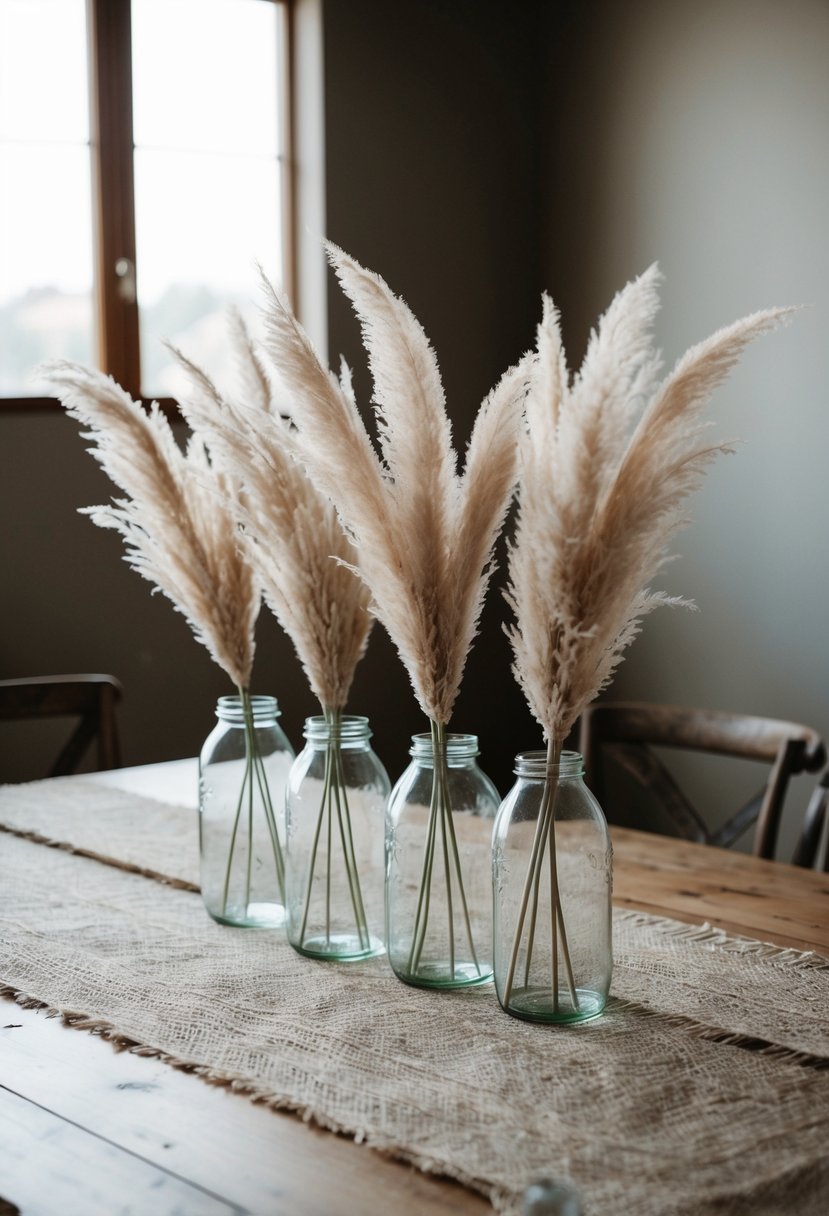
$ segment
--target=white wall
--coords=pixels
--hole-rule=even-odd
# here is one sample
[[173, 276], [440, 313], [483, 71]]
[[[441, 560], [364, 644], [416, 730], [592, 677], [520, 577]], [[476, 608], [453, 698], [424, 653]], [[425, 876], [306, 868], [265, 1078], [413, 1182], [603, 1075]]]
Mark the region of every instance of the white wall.
[[[699, 613], [661, 611], [650, 618], [617, 679], [611, 695], [712, 706], [804, 721], [829, 736], [829, 517], [827, 465], [829, 438], [829, 5], [819, 0], [673, 0], [629, 0], [625, 4], [593, 3], [570, 34], [574, 55], [557, 99], [555, 122], [568, 124], [568, 133], [555, 135], [550, 169], [557, 241], [578, 229], [573, 248], [563, 255], [551, 244], [551, 265], [560, 272], [564, 294], [576, 301], [578, 338], [620, 285], [656, 259], [665, 274], [658, 338], [669, 365], [692, 343], [739, 316], [771, 304], [807, 304], [788, 329], [762, 338], [711, 404], [718, 435], [741, 439], [737, 454], [719, 462], [691, 507], [694, 522], [675, 542], [682, 559], [666, 570], [660, 585], [698, 601]], [[714, 817], [720, 779], [713, 777], [701, 792]], [[807, 798], [813, 777], [797, 782], [793, 810]]]

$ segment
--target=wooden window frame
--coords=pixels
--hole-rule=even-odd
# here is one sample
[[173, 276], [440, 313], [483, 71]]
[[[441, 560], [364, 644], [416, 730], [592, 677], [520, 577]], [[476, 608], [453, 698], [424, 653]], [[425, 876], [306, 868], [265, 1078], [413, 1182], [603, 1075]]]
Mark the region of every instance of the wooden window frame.
[[[97, 335], [97, 366], [110, 375], [136, 400], [141, 396], [138, 304], [134, 289], [136, 269], [131, 42], [131, 0], [86, 0], [87, 14], [94, 249], [93, 288]], [[281, 139], [283, 229], [285, 233], [283, 283], [289, 297], [295, 298], [296, 272], [295, 233], [294, 110], [294, 25], [293, 0], [267, 0], [285, 9], [285, 73], [280, 85], [283, 128]], [[0, 413], [60, 412], [63, 408], [57, 398], [36, 396], [14, 397], [0, 397]], [[173, 398], [157, 398], [166, 413], [177, 415], [177, 405]]]

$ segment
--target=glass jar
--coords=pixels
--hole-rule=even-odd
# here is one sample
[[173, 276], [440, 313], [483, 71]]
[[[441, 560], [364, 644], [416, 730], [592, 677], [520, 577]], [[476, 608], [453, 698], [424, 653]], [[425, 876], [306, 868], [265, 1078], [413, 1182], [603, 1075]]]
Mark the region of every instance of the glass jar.
[[334, 714], [307, 718], [304, 731], [306, 744], [290, 771], [286, 804], [286, 884], [287, 930], [290, 943], [298, 952], [316, 958], [343, 961], [367, 958], [384, 952], [383, 812], [390, 787], [388, 775], [370, 745], [371, 734], [367, 717]]
[[222, 924], [246, 927], [281, 927], [285, 921], [283, 849], [285, 787], [295, 752], [278, 724], [279, 709], [275, 697], [242, 695], [220, 697], [216, 712], [218, 722], [206, 740], [199, 757], [199, 807], [201, 894], [209, 915]]
[[558, 765], [548, 765], [546, 752], [526, 752], [516, 756], [516, 782], [500, 808], [493, 835], [492, 871], [494, 890], [494, 963], [496, 990], [501, 1006], [513, 1016], [536, 1022], [563, 1023], [582, 1021], [600, 1014], [606, 1003], [612, 972], [611, 909], [612, 879], [612, 849], [603, 811], [584, 783], [582, 758], [578, 753], [564, 751]]
[[391, 792], [386, 815], [386, 924], [388, 956], [394, 972], [404, 982], [423, 987], [451, 988], [480, 983], [492, 979], [492, 905], [490, 867], [492, 822], [499, 806], [499, 794], [490, 780], [477, 765], [478, 739], [472, 734], [446, 733], [444, 728], [433, 723], [432, 733], [412, 736], [411, 763]]

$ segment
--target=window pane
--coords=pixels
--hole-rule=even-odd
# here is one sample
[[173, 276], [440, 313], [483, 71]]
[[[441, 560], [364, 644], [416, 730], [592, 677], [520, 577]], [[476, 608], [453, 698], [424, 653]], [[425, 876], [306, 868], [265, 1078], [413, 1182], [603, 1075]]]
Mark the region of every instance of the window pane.
[[222, 383], [226, 366], [225, 311], [231, 301], [249, 312], [259, 299], [255, 262], [260, 262], [270, 277], [280, 281], [282, 274], [279, 48], [283, 7], [268, 0], [133, 0], [133, 58], [137, 271], [142, 363], [142, 391], [146, 396], [175, 395], [182, 381], [159, 339], [169, 338]]
[[85, 12], [84, 0], [0, 0], [0, 396], [26, 396], [44, 391], [29, 379], [33, 368], [45, 358], [63, 357], [94, 361], [93, 276], [90, 158], [88, 143]]
[[256, 260], [278, 279], [280, 262], [280, 205], [277, 173], [273, 161], [137, 150], [135, 164], [138, 286], [143, 392], [147, 395], [175, 395], [181, 379], [159, 339], [170, 339], [194, 361], [220, 379], [225, 353], [225, 315], [228, 304], [235, 303], [246, 313], [259, 300]]
[[278, 141], [277, 72], [277, 20], [281, 17], [280, 6], [268, 0], [132, 0], [134, 122], [135, 143], [140, 146], [252, 153], [274, 155]]
[[89, 137], [85, 0], [0, 0], [0, 140], [35, 140], [87, 142]]

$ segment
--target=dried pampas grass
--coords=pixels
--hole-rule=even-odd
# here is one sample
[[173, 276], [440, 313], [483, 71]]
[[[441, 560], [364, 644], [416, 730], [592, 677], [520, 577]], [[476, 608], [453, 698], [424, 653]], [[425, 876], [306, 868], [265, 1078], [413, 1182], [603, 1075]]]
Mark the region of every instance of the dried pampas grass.
[[[459, 473], [437, 360], [419, 322], [383, 280], [331, 245], [328, 257], [359, 318], [373, 378], [379, 449], [375, 449], [348, 388], [323, 368], [286, 302], [267, 285], [265, 348], [294, 406], [300, 454], [315, 483], [330, 497], [357, 552], [359, 575], [371, 593], [371, 610], [386, 628], [409, 675], [418, 702], [431, 724], [432, 793], [428, 809], [411, 852], [420, 871], [388, 882], [406, 890], [411, 908], [390, 902], [387, 916], [389, 957], [396, 974], [410, 983], [443, 987], [479, 982], [491, 973], [488, 940], [475, 944], [463, 877], [463, 851], [456, 836], [450, 795], [447, 728], [478, 623], [491, 570], [492, 551], [514, 489], [517, 469], [517, 447], [526, 373], [524, 363], [509, 371], [483, 403], [475, 423], [463, 473]], [[400, 853], [391, 847], [392, 866]]]
[[208, 445], [214, 465], [241, 490], [228, 505], [241, 527], [245, 553], [263, 589], [264, 598], [293, 643], [311, 687], [325, 713], [343, 711], [357, 664], [363, 655], [373, 621], [367, 610], [368, 592], [352, 571], [357, 555], [340, 526], [330, 500], [315, 487], [298, 460], [297, 439], [288, 411], [281, 412], [268, 374], [241, 318], [234, 313], [229, 324], [238, 383], [232, 393], [224, 396], [206, 374], [174, 348], [170, 348], [189, 378], [191, 389], [180, 401], [180, 408], [195, 433]]
[[[297, 435], [291, 420], [292, 398], [286, 396], [282, 413], [268, 374], [241, 318], [232, 314], [230, 334], [237, 374], [236, 389], [225, 397], [207, 375], [174, 348], [170, 348], [189, 378], [190, 390], [180, 401], [181, 409], [193, 429], [208, 446], [215, 465], [242, 488], [230, 506], [240, 526], [247, 556], [262, 586], [265, 599], [293, 643], [313, 691], [321, 704], [325, 726], [325, 774], [317, 813], [309, 868], [300, 872], [288, 846], [286, 886], [289, 940], [299, 949], [321, 957], [368, 957], [380, 948], [369, 929], [356, 855], [352, 819], [341, 748], [343, 715], [356, 667], [365, 650], [373, 619], [368, 611], [368, 590], [353, 570], [357, 554], [339, 524], [334, 507], [309, 479], [298, 457]], [[354, 936], [348, 947], [331, 928], [338, 915], [353, 918]], [[332, 910], [332, 890], [338, 890], [343, 875], [350, 907]], [[310, 910], [315, 900], [325, 909], [322, 926], [315, 926]], [[347, 376], [343, 375], [340, 392], [348, 392]]]
[[[790, 308], [755, 312], [690, 349], [660, 384], [660, 359], [652, 347], [651, 328], [658, 305], [658, 271], [654, 265], [617, 295], [592, 335], [580, 373], [570, 382], [555, 308], [545, 296], [527, 405], [516, 528], [509, 552], [509, 583], [506, 595], [516, 620], [508, 630], [514, 656], [514, 672], [547, 739], [546, 776], [532, 847], [504, 974], [496, 968], [496, 985], [503, 1008], [522, 1017], [531, 1003], [536, 1020], [571, 1021], [591, 1014], [579, 998], [580, 983], [590, 983], [572, 964], [557, 877], [556, 806], [562, 744], [583, 709], [609, 682], [645, 616], [660, 604], [680, 603], [648, 585], [666, 560], [666, 547], [684, 521], [684, 503], [715, 456], [729, 448], [708, 438], [701, 411], [750, 341], [791, 315]], [[538, 911], [546, 898], [549, 924], [537, 930]], [[551, 957], [539, 952], [538, 942], [550, 943]]]
[[658, 272], [655, 265], [619, 292], [593, 334], [580, 372], [570, 384], [556, 311], [546, 296], [527, 403], [517, 524], [510, 548], [508, 600], [516, 619], [508, 631], [514, 654], [514, 672], [547, 739], [560, 746], [583, 709], [609, 682], [645, 615], [661, 604], [680, 602], [648, 586], [665, 561], [666, 546], [684, 522], [683, 503], [715, 456], [729, 449], [724, 443], [708, 440], [708, 424], [700, 417], [714, 389], [725, 378], [749, 342], [790, 315], [791, 309], [773, 309], [756, 313], [721, 330], [688, 351], [665, 380], [659, 384], [660, 359], [651, 346], [650, 330], [658, 305]]
[[385, 282], [334, 246], [328, 246], [330, 260], [361, 321], [373, 378], [380, 451], [378, 456], [350, 393], [323, 367], [287, 303], [267, 284], [265, 348], [294, 406], [302, 457], [315, 483], [331, 498], [359, 556], [359, 574], [371, 592], [371, 609], [386, 628], [408, 672], [420, 707], [433, 722], [445, 726], [449, 721], [478, 624], [491, 569], [491, 553], [514, 488], [519, 427], [526, 372], [524, 363], [508, 371], [480, 408], [469, 445], [463, 474], [458, 474], [440, 375], [433, 351], [419, 322]]
[[254, 630], [260, 604], [260, 591], [249, 562], [238, 543], [238, 529], [232, 516], [217, 505], [219, 499], [232, 500], [238, 490], [229, 477], [211, 465], [201, 441], [194, 437], [182, 453], [164, 414], [154, 402], [147, 412], [110, 377], [75, 363], [55, 361], [41, 370], [70, 415], [90, 429], [84, 437], [93, 441], [91, 453], [111, 479], [129, 497], [84, 510], [98, 526], [116, 529], [125, 538], [128, 564], [162, 591], [186, 618], [194, 634], [241, 692], [249, 688], [254, 652]]

